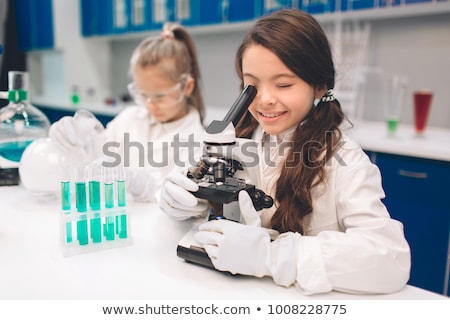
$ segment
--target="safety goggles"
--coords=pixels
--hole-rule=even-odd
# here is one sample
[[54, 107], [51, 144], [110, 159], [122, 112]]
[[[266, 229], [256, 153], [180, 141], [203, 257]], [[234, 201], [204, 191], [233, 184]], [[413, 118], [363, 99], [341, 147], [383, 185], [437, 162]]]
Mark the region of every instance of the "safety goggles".
[[163, 91], [151, 94], [139, 91], [136, 86], [133, 82], [128, 84], [127, 88], [130, 95], [134, 100], [137, 104], [145, 106], [151, 103], [161, 108], [169, 108], [174, 106], [182, 101], [185, 96], [186, 79], [183, 79], [170, 89]]

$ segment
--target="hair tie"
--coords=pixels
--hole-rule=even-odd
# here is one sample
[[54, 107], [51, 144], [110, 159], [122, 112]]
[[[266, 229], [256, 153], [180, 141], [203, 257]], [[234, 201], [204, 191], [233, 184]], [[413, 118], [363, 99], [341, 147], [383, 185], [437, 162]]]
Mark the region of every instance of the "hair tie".
[[334, 93], [332, 89], [329, 89], [323, 96], [321, 99], [322, 102], [328, 102], [335, 101], [336, 99], [334, 95]]
[[160, 34], [161, 38], [166, 39], [175, 39], [175, 37], [173, 31], [167, 30], [163, 30]]

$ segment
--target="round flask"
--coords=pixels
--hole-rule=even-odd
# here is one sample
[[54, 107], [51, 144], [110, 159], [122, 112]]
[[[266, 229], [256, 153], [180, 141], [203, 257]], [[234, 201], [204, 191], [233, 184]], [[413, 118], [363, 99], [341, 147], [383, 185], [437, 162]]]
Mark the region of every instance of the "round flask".
[[17, 167], [26, 148], [32, 141], [43, 137], [47, 137], [50, 125], [49, 121], [45, 114], [29, 103], [28, 96], [28, 72], [10, 71], [8, 74], [8, 96], [9, 104], [0, 110], [0, 161], [0, 167]]

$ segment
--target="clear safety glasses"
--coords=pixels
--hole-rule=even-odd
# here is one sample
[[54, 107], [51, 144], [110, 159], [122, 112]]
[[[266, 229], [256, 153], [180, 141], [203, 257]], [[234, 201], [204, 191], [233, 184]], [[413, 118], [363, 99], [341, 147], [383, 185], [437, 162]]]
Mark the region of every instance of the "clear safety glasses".
[[168, 90], [156, 93], [151, 94], [142, 92], [137, 89], [135, 83], [129, 83], [127, 87], [129, 93], [134, 100], [137, 104], [145, 106], [152, 103], [161, 108], [169, 108], [181, 102], [185, 96], [185, 91], [186, 79], [183, 79], [174, 86]]

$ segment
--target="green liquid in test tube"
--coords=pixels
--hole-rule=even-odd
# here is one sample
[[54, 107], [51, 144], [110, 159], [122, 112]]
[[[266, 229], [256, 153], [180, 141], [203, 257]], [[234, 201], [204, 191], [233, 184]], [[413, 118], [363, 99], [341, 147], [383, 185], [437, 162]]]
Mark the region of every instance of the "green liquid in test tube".
[[[85, 172], [85, 167], [80, 167], [76, 169], [76, 179], [75, 183], [76, 201], [76, 207], [78, 212], [82, 213], [87, 211], [86, 193]], [[77, 238], [80, 245], [84, 245], [88, 244], [88, 225], [86, 215], [80, 215], [77, 224]]]
[[[70, 183], [70, 181], [61, 181], [61, 192], [62, 210], [65, 211], [65, 214], [70, 214], [71, 204]], [[66, 241], [67, 243], [71, 243], [73, 239], [72, 238], [72, 226], [71, 222], [66, 222]]]
[[[109, 209], [114, 207], [114, 184], [113, 169], [111, 168], [104, 167], [104, 188], [105, 208]], [[109, 215], [107, 211], [105, 222], [104, 229], [106, 240], [114, 240], [115, 236], [114, 229], [114, 217]]]
[[123, 212], [118, 216], [117, 227], [117, 231], [120, 239], [121, 238], [127, 238], [127, 217], [125, 212], [126, 202], [126, 195], [125, 178], [124, 171], [123, 167], [118, 167], [117, 169], [118, 175], [117, 182], [116, 180], [117, 185], [118, 201], [118, 207], [123, 208]]
[[101, 217], [100, 212], [94, 212], [101, 209], [100, 186], [101, 167], [96, 164], [92, 164], [89, 169], [89, 180], [88, 184], [89, 190], [89, 202], [90, 208], [93, 212], [94, 217], [90, 221], [90, 228], [92, 241], [95, 243], [98, 243], [102, 241], [101, 223]]

